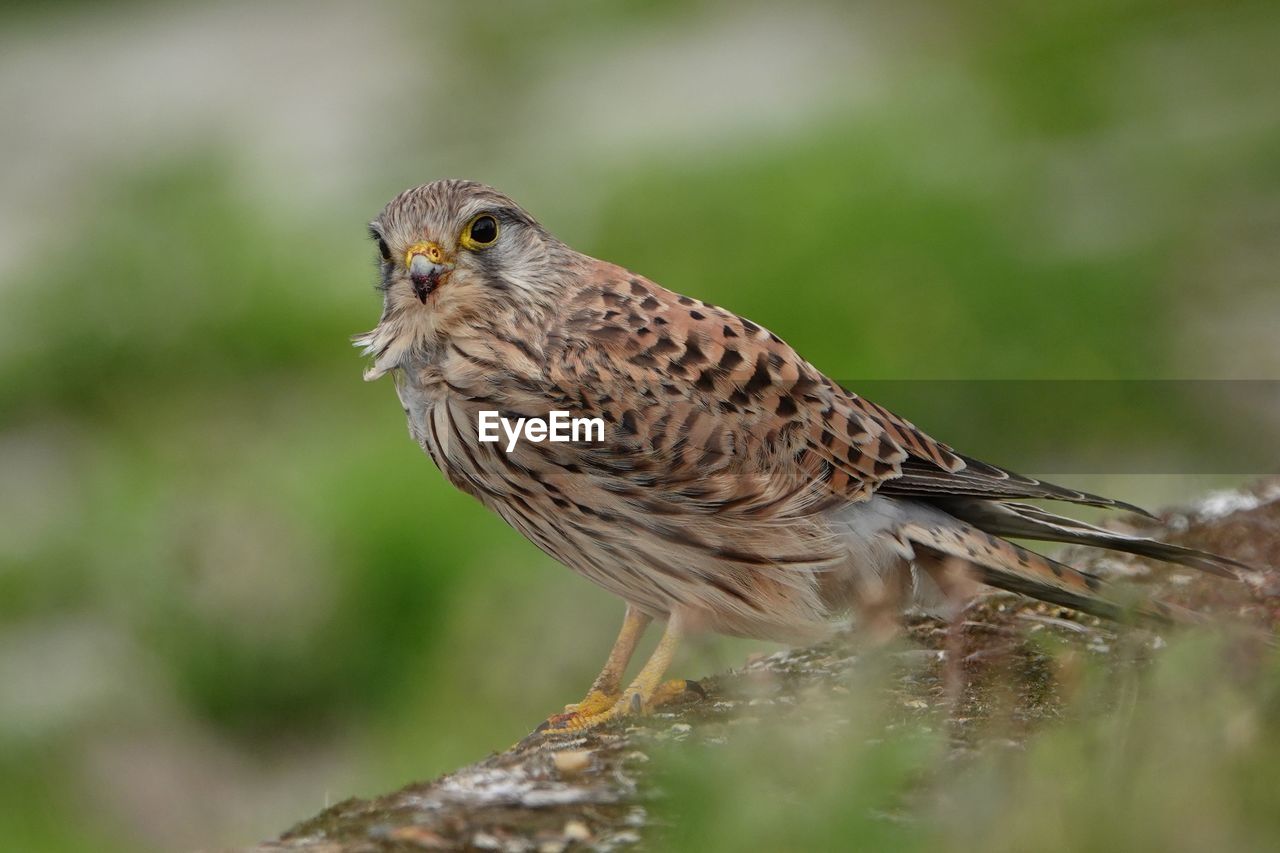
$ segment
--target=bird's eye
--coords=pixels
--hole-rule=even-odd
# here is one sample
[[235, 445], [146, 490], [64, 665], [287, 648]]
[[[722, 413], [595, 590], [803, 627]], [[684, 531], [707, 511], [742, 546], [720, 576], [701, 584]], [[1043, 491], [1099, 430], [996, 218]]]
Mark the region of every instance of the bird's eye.
[[490, 246], [497, 240], [499, 229], [497, 221], [492, 215], [482, 214], [473, 219], [464, 231], [463, 238], [463, 243], [470, 248], [482, 248]]
[[384, 262], [391, 261], [391, 253], [387, 244], [381, 235], [376, 231], [371, 230], [370, 235], [376, 242], [381, 258]]

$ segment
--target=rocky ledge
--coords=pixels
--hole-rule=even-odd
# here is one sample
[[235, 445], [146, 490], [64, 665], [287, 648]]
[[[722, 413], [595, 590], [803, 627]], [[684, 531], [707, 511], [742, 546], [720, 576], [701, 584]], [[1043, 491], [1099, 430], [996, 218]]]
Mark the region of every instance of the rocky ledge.
[[[645, 844], [655, 830], [649, 808], [661, 792], [653, 781], [654, 755], [675, 741], [723, 743], [741, 729], [776, 721], [789, 725], [840, 726], [842, 707], [849, 705], [849, 679], [871, 656], [896, 668], [890, 700], [904, 719], [932, 714], [946, 719], [954, 750], [966, 750], [980, 734], [999, 693], [1004, 738], [1021, 736], [1062, 712], [1065, 669], [1072, 653], [1110, 662], [1117, 642], [1126, 644], [1125, 665], [1159, 654], [1166, 642], [1158, 633], [1123, 629], [1075, 612], [994, 591], [972, 602], [956, 620], [910, 618], [904, 641], [888, 651], [867, 649], [853, 633], [829, 642], [749, 660], [744, 666], [700, 681], [706, 696], [639, 720], [625, 721], [586, 734], [527, 739], [508, 750], [439, 778], [367, 800], [351, 799], [334, 805], [255, 850], [325, 853], [478, 849], [508, 851], [618, 850]], [[1210, 494], [1192, 507], [1165, 511], [1158, 521], [1142, 521], [1141, 532], [1227, 555], [1258, 567], [1280, 566], [1280, 478], [1270, 478], [1243, 490]], [[1082, 549], [1069, 555], [1069, 560], [1098, 574], [1127, 579], [1149, 594], [1241, 626], [1256, 637], [1272, 634], [1280, 611], [1280, 573], [1259, 570], [1237, 585], [1187, 570], [1154, 567], [1140, 559]], [[1045, 635], [1070, 653], [1052, 658], [1045, 653]]]

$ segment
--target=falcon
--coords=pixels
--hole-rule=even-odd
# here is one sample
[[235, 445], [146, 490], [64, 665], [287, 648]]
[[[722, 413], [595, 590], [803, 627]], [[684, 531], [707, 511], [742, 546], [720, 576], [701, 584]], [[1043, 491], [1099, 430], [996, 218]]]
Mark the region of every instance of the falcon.
[[[442, 180], [407, 190], [391, 200], [369, 227], [378, 255], [382, 313], [375, 328], [354, 338], [370, 360], [366, 381], [391, 373], [412, 436], [454, 486], [472, 495], [553, 558], [619, 597], [627, 604], [622, 628], [603, 668], [583, 700], [548, 719], [539, 730], [576, 731], [649, 709], [685, 691], [687, 682], [663, 680], [681, 637], [700, 630], [796, 643], [820, 637], [849, 612], [874, 628], [909, 607], [946, 608], [982, 583], [1110, 619], [1179, 620], [1174, 608], [1152, 600], [1128, 610], [1114, 601], [1099, 578], [1007, 541], [1007, 537], [1094, 546], [1169, 561], [1231, 578], [1242, 564], [1219, 556], [1074, 520], [1026, 501], [1054, 501], [1142, 512], [1129, 504], [1023, 476], [955, 451], [902, 418], [832, 381], [767, 328], [718, 306], [674, 292], [620, 266], [579, 253], [555, 237], [506, 195], [474, 181]], [[480, 441], [478, 425], [484, 411], [507, 419], [546, 419], [553, 411], [604, 421], [603, 441]], [[666, 623], [661, 640], [632, 682], [622, 680], [638, 641], [653, 619]]]

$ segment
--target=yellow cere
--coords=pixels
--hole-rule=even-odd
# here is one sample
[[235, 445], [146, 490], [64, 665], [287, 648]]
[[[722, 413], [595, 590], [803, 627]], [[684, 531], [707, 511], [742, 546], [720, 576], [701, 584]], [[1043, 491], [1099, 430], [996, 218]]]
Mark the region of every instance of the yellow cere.
[[442, 248], [437, 244], [433, 242], [420, 242], [410, 246], [406, 253], [404, 261], [407, 268], [415, 255], [422, 255], [426, 256], [428, 260], [435, 264], [443, 264], [445, 261], [445, 254]]

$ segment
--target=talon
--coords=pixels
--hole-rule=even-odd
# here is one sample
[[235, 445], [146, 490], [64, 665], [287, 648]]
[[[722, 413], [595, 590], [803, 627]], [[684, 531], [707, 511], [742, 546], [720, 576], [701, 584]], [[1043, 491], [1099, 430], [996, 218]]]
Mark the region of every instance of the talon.
[[554, 730], [567, 730], [573, 728], [569, 724], [576, 714], [571, 712], [552, 715], [535, 729], [533, 733], [541, 733]]
[[649, 707], [654, 708], [674, 702], [689, 701], [706, 698], [706, 690], [697, 682], [692, 680], [674, 679], [660, 685], [648, 702]]

